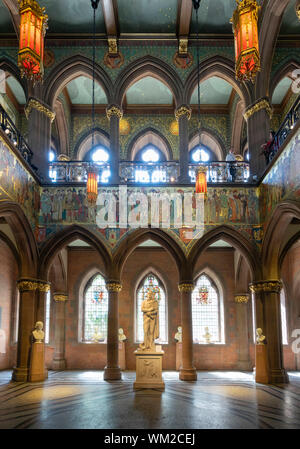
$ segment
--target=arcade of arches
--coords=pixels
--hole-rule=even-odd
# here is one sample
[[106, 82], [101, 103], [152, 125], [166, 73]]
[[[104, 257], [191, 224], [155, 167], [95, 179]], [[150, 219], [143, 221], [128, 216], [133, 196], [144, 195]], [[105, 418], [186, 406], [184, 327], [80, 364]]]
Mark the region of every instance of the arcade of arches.
[[[113, 57], [108, 53], [109, 19], [98, 9], [95, 101], [96, 125], [93, 148], [91, 114], [92, 65], [91, 14], [81, 12], [81, 1], [62, 27], [58, 11], [49, 5], [50, 28], [47, 37], [44, 82], [35, 86], [20, 77], [17, 62], [16, 16], [11, 14], [11, 1], [0, 1], [0, 68], [4, 75], [4, 86], [0, 95], [0, 370], [11, 370], [13, 382], [28, 382], [30, 378], [31, 335], [36, 321], [43, 321], [45, 330], [45, 371], [104, 370], [104, 380], [117, 381], [135, 369], [135, 351], [143, 337], [140, 307], [143, 289], [152, 278], [160, 292], [160, 336], [158, 342], [164, 351], [163, 371], [178, 371], [177, 381], [197, 381], [197, 371], [253, 371], [256, 365], [256, 329], [261, 328], [265, 337], [267, 360], [267, 384], [289, 384], [289, 373], [300, 371], [300, 270], [300, 144], [299, 96], [293, 88], [294, 71], [300, 68], [299, 36], [300, 28], [292, 0], [261, 0], [260, 41], [262, 70], [258, 74], [255, 84], [238, 82], [235, 77], [233, 40], [229, 24], [234, 2], [223, 0], [215, 7], [215, 21], [203, 14], [200, 46], [201, 118], [198, 132], [195, 22], [190, 10], [189, 20], [176, 13], [186, 2], [167, 0], [169, 12], [147, 11], [145, 6], [133, 12], [133, 1], [118, 1], [118, 16], [112, 12], [118, 35], [118, 55]], [[199, 161], [208, 165], [208, 192], [204, 201], [203, 232], [177, 222], [172, 205], [170, 226], [154, 226], [149, 223], [140, 227], [141, 209], [136, 213], [137, 227], [99, 224], [100, 211], [105, 220], [113, 208], [103, 200], [112, 192], [116, 197], [120, 185], [127, 188], [128, 198], [141, 194], [193, 195], [193, 220], [195, 216], [194, 175]], [[99, 164], [98, 204], [92, 207], [86, 200], [85, 168], [87, 163]], [[269, 162], [265, 160], [261, 147], [269, 140], [269, 131], [279, 132], [289, 126]], [[178, 54], [178, 41], [189, 34], [188, 53], [183, 57]], [[231, 147], [237, 156], [233, 175], [226, 161]], [[130, 19], [130, 12], [144, 23], [147, 39]], [[121, 327], [126, 337], [122, 359], [119, 352], [119, 331]], [[182, 329], [181, 353], [175, 335], [180, 325]]]

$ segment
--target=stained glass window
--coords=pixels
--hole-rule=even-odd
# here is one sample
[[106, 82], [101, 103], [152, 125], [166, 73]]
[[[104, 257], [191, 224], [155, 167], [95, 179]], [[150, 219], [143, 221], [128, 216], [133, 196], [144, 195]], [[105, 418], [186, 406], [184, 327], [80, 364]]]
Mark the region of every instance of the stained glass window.
[[143, 342], [144, 337], [143, 328], [143, 314], [141, 310], [141, 305], [143, 300], [146, 299], [145, 294], [147, 288], [152, 284], [153, 286], [158, 288], [159, 294], [159, 338], [155, 342], [159, 344], [167, 344], [168, 342], [167, 310], [166, 297], [165, 291], [161, 283], [156, 276], [151, 273], [149, 273], [144, 279], [141, 283], [137, 291], [136, 310], [136, 342], [139, 343]]
[[47, 293], [46, 297], [45, 312], [45, 323], [44, 327], [45, 333], [45, 344], [49, 344], [50, 340], [50, 304], [51, 296], [50, 289]]
[[194, 290], [192, 294], [192, 312], [193, 338], [194, 342], [203, 344], [208, 343], [223, 343], [220, 307], [220, 301], [218, 289], [206, 274], [202, 274], [198, 279]]
[[98, 274], [89, 281], [85, 290], [84, 297], [83, 324], [83, 341], [97, 343], [106, 342], [107, 336], [108, 303], [108, 293], [106, 287], [105, 279], [99, 274]]
[[281, 319], [282, 339], [282, 344], [287, 345], [288, 343], [288, 336], [287, 323], [286, 304], [286, 297], [285, 290], [283, 287], [280, 294]]

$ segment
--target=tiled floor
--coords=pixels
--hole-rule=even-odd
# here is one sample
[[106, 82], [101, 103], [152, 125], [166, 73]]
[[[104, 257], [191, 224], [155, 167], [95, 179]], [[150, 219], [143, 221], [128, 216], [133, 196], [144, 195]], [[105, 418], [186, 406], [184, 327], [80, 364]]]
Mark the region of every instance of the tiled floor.
[[198, 372], [198, 382], [179, 382], [177, 372], [163, 372], [166, 387], [165, 391], [143, 390], [135, 392], [133, 388], [135, 372], [123, 372], [123, 381], [107, 382], [103, 381], [103, 371], [70, 371], [58, 372], [50, 371], [48, 380], [43, 383], [15, 383], [10, 381], [11, 371], [1, 371], [0, 376], [0, 429], [26, 428], [37, 429], [93, 429], [97, 428], [112, 429], [218, 429], [241, 428], [245, 429], [266, 428], [300, 428], [300, 372], [290, 373], [290, 385], [268, 386], [254, 383], [251, 373], [239, 372]]

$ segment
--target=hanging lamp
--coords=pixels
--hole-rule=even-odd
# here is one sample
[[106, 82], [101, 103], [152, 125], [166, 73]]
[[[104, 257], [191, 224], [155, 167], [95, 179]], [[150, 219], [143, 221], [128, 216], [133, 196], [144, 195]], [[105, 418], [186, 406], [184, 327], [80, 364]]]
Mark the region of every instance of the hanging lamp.
[[33, 0], [18, 0], [19, 4], [20, 22], [19, 53], [18, 51], [18, 64], [21, 73], [21, 77], [25, 77], [35, 83], [42, 80], [44, 72], [43, 62], [44, 56], [44, 38], [47, 28], [48, 17], [45, 13], [45, 8], [41, 8], [37, 1]]
[[233, 14], [231, 21], [233, 27], [235, 46], [236, 70], [236, 78], [240, 81], [249, 81], [254, 82], [257, 72], [260, 71], [260, 59], [258, 35], [258, 13], [260, 8], [258, 5], [256, 0], [236, 0], [237, 7]]
[[[93, 163], [90, 163], [87, 168], [87, 183], [86, 187], [87, 201], [93, 207], [96, 203], [98, 195], [98, 175], [99, 171], [97, 166]], [[96, 9], [98, 8], [99, 0], [91, 0], [93, 11], [93, 64], [92, 87], [92, 148], [94, 148], [95, 138], [95, 50], [96, 28]]]
[[[199, 44], [199, 23], [198, 12], [200, 5], [201, 0], [193, 0], [193, 4], [196, 14], [196, 30], [197, 52], [197, 79], [198, 101], [198, 123], [199, 145], [200, 145], [201, 130], [200, 113], [200, 67]], [[206, 175], [207, 171], [207, 166], [201, 164], [197, 171], [195, 189], [195, 193], [207, 195], [207, 179]], [[202, 161], [202, 153], [200, 150], [200, 165]]]

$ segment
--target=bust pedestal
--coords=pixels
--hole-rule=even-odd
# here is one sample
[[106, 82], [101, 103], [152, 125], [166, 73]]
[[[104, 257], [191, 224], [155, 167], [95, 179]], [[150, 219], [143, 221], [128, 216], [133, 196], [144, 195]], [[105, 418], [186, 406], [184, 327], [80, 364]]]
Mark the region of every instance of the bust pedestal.
[[265, 345], [261, 345], [257, 344], [255, 348], [255, 358], [256, 362], [255, 373], [255, 381], [258, 383], [268, 384], [269, 382], [268, 366], [267, 351], [267, 346]]
[[134, 353], [136, 357], [136, 380], [134, 383], [134, 389], [154, 389], [165, 390], [165, 385], [162, 376], [162, 359], [164, 351], [155, 352], [155, 350], [143, 351], [136, 350]]
[[123, 341], [119, 341], [119, 347], [118, 345], [119, 355], [119, 366], [121, 370], [125, 370], [126, 368], [125, 348], [125, 343]]
[[182, 366], [182, 342], [177, 342], [176, 345], [176, 370], [179, 371], [181, 366]]
[[48, 376], [47, 370], [45, 368], [45, 350], [43, 342], [34, 342], [32, 345], [30, 364], [29, 377], [29, 381], [32, 382], [44, 381]]

